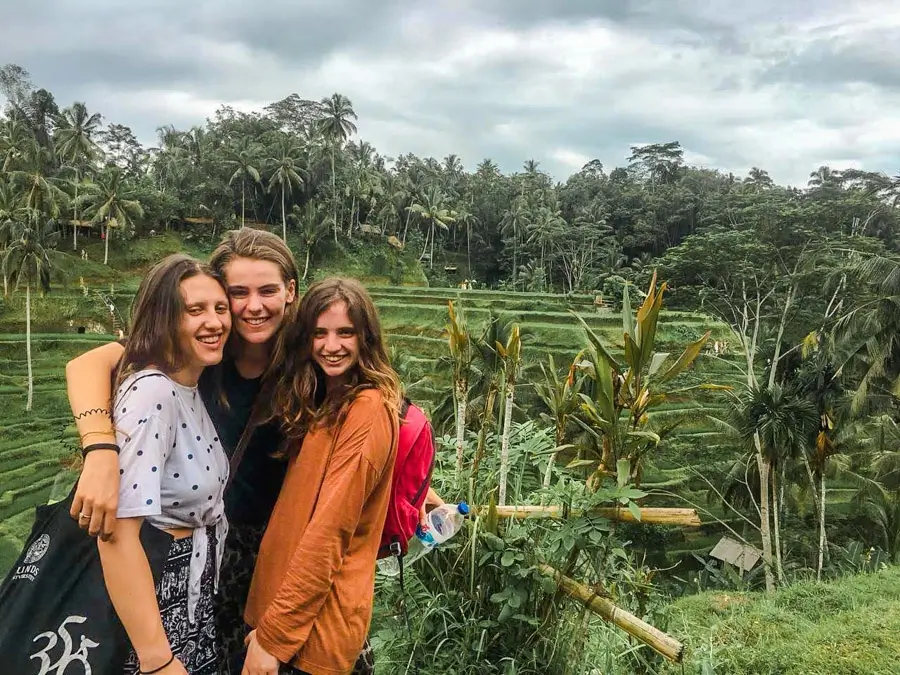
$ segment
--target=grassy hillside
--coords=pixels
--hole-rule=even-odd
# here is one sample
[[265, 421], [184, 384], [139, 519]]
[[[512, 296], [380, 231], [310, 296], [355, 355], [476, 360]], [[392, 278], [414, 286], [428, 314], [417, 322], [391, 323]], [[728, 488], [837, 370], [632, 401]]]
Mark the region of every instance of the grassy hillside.
[[[731, 593], [711, 592], [685, 598], [667, 608], [667, 631], [685, 642], [687, 649], [685, 672], [712, 675], [747, 673], [757, 675], [890, 675], [898, 672], [897, 656], [900, 652], [900, 568], [892, 567], [875, 573], [848, 577], [826, 584], [798, 583], [769, 597], [759, 593]], [[671, 666], [665, 673], [682, 673], [681, 667]]]

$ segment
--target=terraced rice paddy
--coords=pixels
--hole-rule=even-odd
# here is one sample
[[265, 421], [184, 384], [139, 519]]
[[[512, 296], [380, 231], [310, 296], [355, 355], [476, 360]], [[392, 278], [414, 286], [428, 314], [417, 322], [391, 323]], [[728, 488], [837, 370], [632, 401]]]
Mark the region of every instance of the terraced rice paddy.
[[[46, 502], [52, 492], [64, 494], [74, 475], [67, 467], [73, 461], [74, 431], [65, 395], [64, 364], [69, 358], [110, 339], [114, 327], [107, 307], [96, 293], [85, 296], [76, 289], [58, 292], [34, 304], [33, 324], [39, 332], [33, 335], [35, 387], [34, 412], [24, 413], [26, 378], [24, 316], [16, 298], [0, 304], [0, 506], [0, 571], [6, 569], [28, 533], [34, 505]], [[586, 343], [574, 311], [616, 352], [622, 331], [620, 315], [607, 309], [595, 309], [592, 296], [419, 288], [371, 287], [392, 348], [427, 376], [424, 383], [416, 386], [413, 394], [417, 401], [431, 407], [447, 396], [449, 383], [436, 362], [448, 352], [444, 329], [448, 320], [447, 303], [452, 299], [463, 310], [473, 336], [479, 335], [491, 317], [520, 322], [523, 334], [526, 382], [532, 369], [552, 353], [559, 367], [568, 363]], [[646, 487], [678, 493], [694, 502], [703, 502], [705, 487], [685, 465], [729, 459], [705, 415], [719, 412], [727, 400], [720, 392], [668, 404], [655, 415], [681, 421], [680, 441], [654, 457], [645, 474]], [[664, 311], [658, 336], [658, 348], [676, 353], [709, 329], [714, 340], [735, 342], [727, 327], [704, 315]], [[741, 376], [730, 356], [701, 355], [694, 370], [683, 376], [687, 381], [737, 384]], [[675, 547], [683, 553], [707, 551], [718, 537], [713, 527], [689, 534]], [[124, 315], [131, 297], [115, 288], [111, 296]], [[517, 394], [525, 411], [529, 394], [527, 385]], [[78, 326], [104, 331], [99, 334], [77, 334]], [[674, 498], [659, 498], [658, 503], [676, 503]]]

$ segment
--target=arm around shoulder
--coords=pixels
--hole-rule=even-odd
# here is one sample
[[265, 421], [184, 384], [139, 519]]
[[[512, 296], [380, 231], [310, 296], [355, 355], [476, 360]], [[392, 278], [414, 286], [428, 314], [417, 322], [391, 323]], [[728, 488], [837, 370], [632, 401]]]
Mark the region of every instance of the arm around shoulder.
[[[67, 393], [83, 448], [95, 443], [115, 443], [116, 437], [112, 423], [111, 406], [112, 393], [111, 388], [112, 373], [124, 350], [119, 343], [111, 343], [94, 349], [68, 362], [66, 366]], [[119, 466], [117, 453], [110, 450], [96, 450], [87, 454], [78, 484], [70, 513], [92, 536], [99, 535], [104, 538], [111, 536], [115, 528], [119, 483]]]

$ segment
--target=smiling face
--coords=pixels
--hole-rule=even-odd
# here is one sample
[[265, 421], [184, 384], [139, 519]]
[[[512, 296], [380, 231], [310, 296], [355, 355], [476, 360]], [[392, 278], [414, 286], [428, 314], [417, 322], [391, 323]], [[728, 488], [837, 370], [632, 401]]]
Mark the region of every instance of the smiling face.
[[191, 385], [195, 384], [204, 368], [218, 363], [222, 360], [224, 346], [230, 331], [232, 322], [225, 291], [217, 280], [204, 274], [199, 274], [183, 280], [180, 285], [180, 291], [184, 305], [184, 310], [178, 330], [178, 347], [181, 353], [183, 366], [172, 378], [181, 383]]
[[347, 304], [341, 300], [332, 304], [318, 316], [313, 336], [312, 353], [314, 359], [326, 376], [326, 387], [330, 388], [342, 382], [350, 370], [359, 363], [359, 337], [348, 313]]
[[273, 262], [239, 257], [228, 263], [224, 270], [231, 310], [234, 320], [234, 327], [239, 336], [248, 344], [265, 344], [273, 338], [283, 322], [286, 307], [295, 300], [295, 284], [292, 279], [287, 285], [282, 277], [279, 266]]

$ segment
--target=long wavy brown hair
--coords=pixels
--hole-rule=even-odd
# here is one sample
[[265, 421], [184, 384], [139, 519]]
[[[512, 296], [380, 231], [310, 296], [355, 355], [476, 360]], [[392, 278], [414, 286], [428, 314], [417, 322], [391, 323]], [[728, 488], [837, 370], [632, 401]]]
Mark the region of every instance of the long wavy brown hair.
[[159, 368], [168, 374], [174, 373], [186, 364], [187, 357], [179, 343], [178, 337], [181, 323], [186, 309], [181, 291], [181, 283], [185, 280], [202, 274], [217, 280], [225, 289], [223, 280], [207, 265], [183, 254], [173, 254], [158, 262], [142, 280], [131, 306], [131, 315], [124, 352], [115, 375], [113, 392], [129, 374], [152, 366]]
[[[336, 428], [342, 423], [351, 403], [363, 390], [374, 388], [379, 390], [389, 411], [399, 412], [401, 393], [399, 378], [390, 364], [377, 310], [367, 291], [358, 281], [346, 278], [329, 278], [311, 285], [300, 302], [296, 321], [285, 329], [285, 343], [288, 347], [284, 365], [284, 375], [275, 387], [272, 398], [272, 410], [276, 412], [288, 443], [289, 455], [299, 451], [299, 440], [310, 430], [317, 427]], [[312, 353], [314, 334], [319, 316], [334, 304], [344, 302], [359, 341], [359, 361], [349, 372], [343, 384], [326, 391], [324, 374], [314, 360]]]

